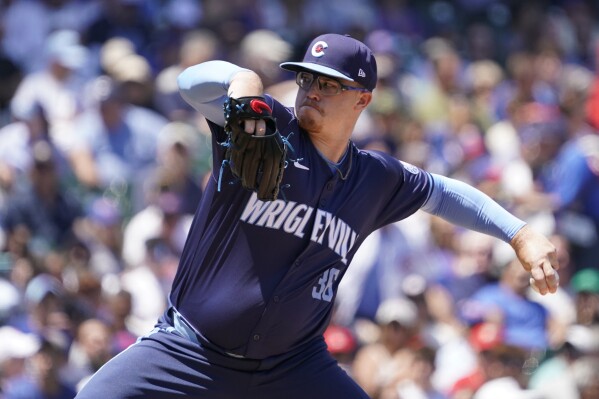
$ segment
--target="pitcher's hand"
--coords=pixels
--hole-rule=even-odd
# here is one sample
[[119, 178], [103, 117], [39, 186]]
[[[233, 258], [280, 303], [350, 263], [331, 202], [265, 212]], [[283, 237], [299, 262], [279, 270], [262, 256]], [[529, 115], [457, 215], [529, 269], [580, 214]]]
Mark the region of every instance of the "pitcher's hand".
[[530, 281], [531, 287], [542, 295], [549, 293], [555, 293], [559, 285], [559, 277], [558, 273], [559, 265], [557, 258], [557, 251], [554, 245], [543, 235], [535, 231], [526, 224], [522, 229], [517, 232], [510, 243], [522, 265], [531, 275]]

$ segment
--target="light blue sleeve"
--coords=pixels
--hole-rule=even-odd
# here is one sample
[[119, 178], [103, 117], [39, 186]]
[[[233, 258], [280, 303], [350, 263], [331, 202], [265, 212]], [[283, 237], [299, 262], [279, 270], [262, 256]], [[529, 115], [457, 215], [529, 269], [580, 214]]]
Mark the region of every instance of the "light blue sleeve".
[[248, 70], [228, 62], [215, 60], [202, 63], [187, 68], [178, 76], [177, 81], [180, 93], [183, 99], [209, 120], [219, 125], [224, 125], [223, 104], [227, 96], [227, 93], [231, 79], [236, 73]]
[[440, 217], [454, 224], [498, 238], [506, 242], [510, 241], [514, 236], [526, 223], [510, 213], [488, 196], [470, 185], [457, 180], [434, 174], [430, 174], [432, 178], [432, 189], [428, 199], [421, 209], [426, 212]]

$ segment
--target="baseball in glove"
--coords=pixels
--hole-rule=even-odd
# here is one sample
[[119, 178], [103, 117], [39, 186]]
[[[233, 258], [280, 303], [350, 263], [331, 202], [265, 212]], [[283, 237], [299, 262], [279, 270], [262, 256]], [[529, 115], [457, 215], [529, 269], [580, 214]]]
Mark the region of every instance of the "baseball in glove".
[[[286, 143], [278, 131], [270, 107], [261, 96], [233, 98], [228, 97], [224, 105], [225, 124], [224, 128], [227, 135], [229, 144], [225, 155], [234, 176], [240, 179], [243, 187], [257, 192], [258, 199], [265, 201], [275, 200], [278, 196], [280, 184], [283, 176], [287, 149]], [[246, 119], [261, 120], [266, 121], [266, 131], [264, 136], [247, 133], [244, 129], [244, 123]]]

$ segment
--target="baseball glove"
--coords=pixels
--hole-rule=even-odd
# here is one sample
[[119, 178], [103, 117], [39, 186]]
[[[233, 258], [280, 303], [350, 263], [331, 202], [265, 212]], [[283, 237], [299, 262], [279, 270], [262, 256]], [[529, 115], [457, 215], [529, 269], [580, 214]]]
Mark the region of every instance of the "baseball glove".
[[[275, 120], [272, 116], [272, 110], [262, 97], [247, 97], [233, 98], [229, 97], [224, 104], [225, 128], [229, 144], [224, 158], [229, 162], [232, 173], [240, 179], [243, 187], [257, 192], [258, 199], [266, 201], [275, 200], [279, 192], [279, 188], [283, 175], [287, 150], [286, 144], [277, 129]], [[264, 136], [255, 135], [245, 132], [243, 122], [248, 119], [261, 120], [266, 121], [266, 131]]]

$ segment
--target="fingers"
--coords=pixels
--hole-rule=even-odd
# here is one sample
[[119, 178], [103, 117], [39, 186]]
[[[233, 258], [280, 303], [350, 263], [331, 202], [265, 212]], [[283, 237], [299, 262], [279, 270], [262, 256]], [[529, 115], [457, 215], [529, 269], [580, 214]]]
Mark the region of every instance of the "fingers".
[[530, 284], [534, 290], [543, 295], [545, 295], [548, 291], [548, 289], [543, 270], [541, 267], [533, 267], [530, 272], [531, 273]]
[[[557, 271], [559, 268], [559, 263], [557, 259], [557, 251], [555, 250], [548, 252], [545, 260], [540, 267], [534, 269], [540, 270], [532, 275], [535, 282], [535, 286], [539, 288], [539, 292], [543, 295], [547, 293], [555, 293], [559, 285], [559, 275]], [[537, 278], [534, 278], [536, 274]]]
[[244, 131], [249, 134], [254, 134], [256, 127], [256, 120], [250, 119], [245, 119], [244, 122]]
[[531, 271], [530, 286], [536, 291], [542, 295], [549, 293], [555, 293], [559, 285], [559, 275], [557, 271], [549, 261], [545, 261], [541, 266], [534, 267]]
[[263, 136], [265, 135], [266, 127], [266, 121], [262, 119], [260, 119], [256, 121], [256, 129], [255, 131], [256, 135]]
[[548, 254], [548, 259], [552, 268], [556, 270], [559, 270], [560, 267], [557, 255], [557, 249], [554, 248], [554, 250]]
[[550, 293], [555, 293], [559, 285], [559, 275], [557, 270], [560, 266], [556, 263], [554, 266], [553, 262], [543, 262], [543, 269], [547, 286]]
[[244, 131], [249, 134], [255, 134], [260, 136], [264, 136], [265, 134], [266, 128], [266, 124], [265, 120], [261, 119], [256, 120], [252, 119], [245, 119], [244, 122]]
[[517, 256], [525, 270], [527, 270], [531, 273], [530, 284], [533, 289], [543, 295], [556, 292], [559, 285], [559, 276], [557, 272], [559, 265], [556, 248], [546, 237], [525, 226], [512, 239], [511, 244], [515, 251]]

